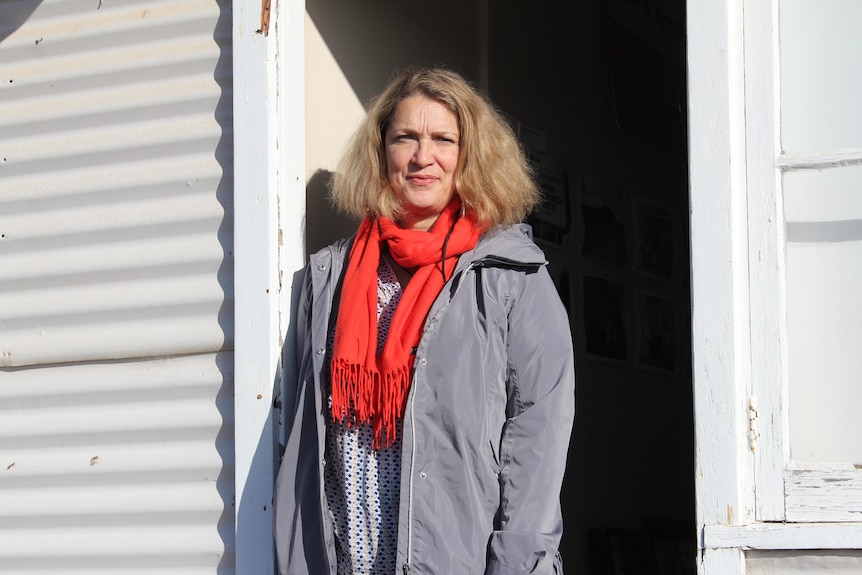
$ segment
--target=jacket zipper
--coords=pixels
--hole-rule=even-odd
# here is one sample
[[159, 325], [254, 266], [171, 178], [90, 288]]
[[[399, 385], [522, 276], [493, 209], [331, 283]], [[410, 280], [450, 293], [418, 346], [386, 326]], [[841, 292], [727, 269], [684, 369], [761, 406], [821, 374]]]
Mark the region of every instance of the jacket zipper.
[[403, 566], [403, 571], [404, 575], [408, 575], [411, 569], [410, 564], [412, 560], [412, 540], [413, 532], [412, 528], [413, 512], [413, 483], [415, 471], [415, 417], [414, 419], [415, 409], [415, 390], [410, 395], [410, 416], [411, 436], [413, 439], [414, 448], [411, 448], [410, 459], [409, 481], [408, 486], [409, 492], [408, 496], [407, 525], [407, 541], [406, 562]]
[[519, 270], [527, 272], [534, 272], [547, 263], [546, 261], [527, 262], [508, 258], [502, 256], [490, 255], [474, 261], [469, 264], [465, 271], [480, 268], [498, 267], [502, 268]]
[[[338, 277], [341, 272], [341, 261], [337, 256], [336, 250], [330, 249], [330, 255], [329, 268], [327, 271], [329, 277], [328, 286], [327, 329], [328, 332], [334, 305], [334, 299], [337, 286]], [[326, 524], [327, 508], [324, 499], [321, 503], [321, 511], [323, 518], [321, 523], [324, 534], [324, 541], [326, 541]], [[332, 572], [333, 566], [329, 556], [329, 552], [324, 543], [325, 549], [324, 556], [328, 572]], [[321, 486], [325, 471], [324, 469], [320, 469], [321, 479]], [[321, 452], [320, 461], [325, 460]], [[321, 396], [320, 400], [324, 399]]]

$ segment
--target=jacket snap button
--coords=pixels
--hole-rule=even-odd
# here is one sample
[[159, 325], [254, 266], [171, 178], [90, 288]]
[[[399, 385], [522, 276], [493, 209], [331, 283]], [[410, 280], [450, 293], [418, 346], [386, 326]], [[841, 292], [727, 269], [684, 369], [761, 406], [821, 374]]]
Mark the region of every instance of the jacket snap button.
[[426, 365], [427, 363], [427, 359], [425, 358], [421, 358], [420, 360], [420, 364], [422, 365]]
[[316, 352], [318, 355], [322, 355], [325, 353], [325, 349], [322, 347], [318, 347], [320, 348], [317, 348]]
[[322, 264], [318, 264], [318, 270], [323, 271], [326, 269], [326, 265], [321, 263]]
[[420, 472], [420, 478], [426, 478], [427, 475], [426, 472], [422, 471], [424, 472]]

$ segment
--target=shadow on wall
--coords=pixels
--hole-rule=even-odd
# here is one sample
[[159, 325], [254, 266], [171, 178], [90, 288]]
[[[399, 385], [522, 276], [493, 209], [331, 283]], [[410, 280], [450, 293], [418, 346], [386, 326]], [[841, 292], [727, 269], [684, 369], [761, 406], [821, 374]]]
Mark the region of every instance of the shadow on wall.
[[235, 549], [235, 508], [233, 500], [235, 495], [234, 460], [234, 367], [232, 352], [223, 352], [216, 355], [217, 368], [222, 372], [222, 381], [216, 397], [216, 404], [222, 423], [215, 441], [217, 452], [221, 458], [222, 464], [216, 482], [216, 489], [223, 506], [217, 525], [217, 531], [225, 550], [219, 559], [216, 574], [235, 573], [236, 554]]
[[[308, 180], [306, 194], [307, 198], [305, 231], [306, 241], [306, 254], [312, 254], [340, 239], [353, 236], [360, 222], [353, 217], [337, 210], [331, 203], [329, 199], [329, 184], [333, 174], [326, 170], [319, 170]], [[313, 223], [310, 227], [309, 222]]]
[[216, 448], [222, 460], [220, 472], [216, 482], [216, 488], [223, 505], [217, 529], [224, 548], [216, 573], [235, 573], [236, 553], [235, 479], [234, 404], [234, 365], [233, 361], [234, 337], [234, 294], [233, 197], [233, 109], [232, 58], [232, 5], [230, 0], [219, 0], [219, 15], [212, 37], [219, 48], [219, 56], [213, 73], [220, 90], [220, 94], [215, 110], [215, 118], [221, 130], [214, 157], [223, 171], [216, 190], [216, 197], [224, 213], [217, 232], [223, 255], [217, 274], [218, 282], [223, 292], [223, 299], [218, 315], [218, 321], [223, 333], [224, 340], [222, 351], [217, 357], [217, 365], [222, 374], [222, 383], [215, 402], [223, 421], [216, 439]]
[[0, 43], [17, 30], [20, 26], [26, 22], [35, 10], [42, 2], [42, 0], [20, 0], [17, 2], [11, 2], [3, 7], [3, 20], [0, 24]]
[[[341, 0], [306, 0], [306, 11], [360, 102], [367, 103], [402, 69], [411, 65], [443, 65], [450, 67], [475, 80], [479, 78], [479, 65], [478, 52], [477, 24], [480, 17], [480, 2], [464, 2], [460, 0], [436, 0], [433, 5], [438, 14], [456, 15], [446, 19], [446, 26], [437, 25], [428, 16], [426, 2], [345, 2]], [[418, 41], [392, 43], [392, 30], [401, 30], [408, 21], [413, 24], [412, 32]]]

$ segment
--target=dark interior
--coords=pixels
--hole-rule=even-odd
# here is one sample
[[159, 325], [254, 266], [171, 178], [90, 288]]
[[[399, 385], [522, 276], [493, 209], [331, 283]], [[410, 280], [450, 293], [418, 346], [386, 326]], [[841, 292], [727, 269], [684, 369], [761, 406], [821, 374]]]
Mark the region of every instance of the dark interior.
[[[686, 119], [685, 0], [607, 0], [508, 2], [442, 0], [433, 2], [306, 0], [307, 12], [360, 100], [367, 103], [397, 71], [411, 64], [443, 64], [457, 70], [484, 89], [511, 121], [536, 164], [545, 199], [543, 207], [531, 216], [537, 242], [545, 249], [551, 271], [570, 316], [577, 361], [577, 414], [562, 497], [565, 525], [561, 551], [567, 572], [583, 575], [695, 574], [694, 438], [692, 396]], [[311, 253], [353, 226], [328, 208], [325, 188], [328, 174], [313, 174], [308, 187], [307, 248]]]

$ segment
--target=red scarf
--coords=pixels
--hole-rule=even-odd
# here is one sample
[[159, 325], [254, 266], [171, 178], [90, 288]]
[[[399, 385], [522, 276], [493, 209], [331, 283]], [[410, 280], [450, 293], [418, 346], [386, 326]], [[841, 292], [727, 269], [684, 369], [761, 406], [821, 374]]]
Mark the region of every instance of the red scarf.
[[[393, 444], [397, 422], [402, 416], [410, 383], [415, 352], [430, 307], [444, 286], [443, 270], [450, 279], [460, 255], [474, 247], [480, 235], [480, 230], [470, 217], [459, 217], [461, 201], [456, 195], [428, 231], [404, 229], [386, 218], [365, 218], [359, 227], [350, 254], [343, 285], [336, 326], [331, 372], [332, 416], [334, 420], [372, 424], [375, 448]], [[378, 289], [378, 268], [384, 241], [391, 257], [402, 267], [414, 272], [398, 303], [381, 355], [376, 354], [378, 336], [377, 313]]]

